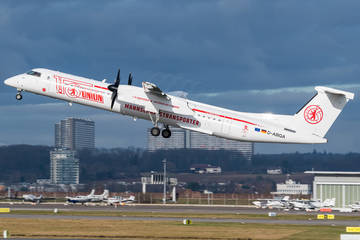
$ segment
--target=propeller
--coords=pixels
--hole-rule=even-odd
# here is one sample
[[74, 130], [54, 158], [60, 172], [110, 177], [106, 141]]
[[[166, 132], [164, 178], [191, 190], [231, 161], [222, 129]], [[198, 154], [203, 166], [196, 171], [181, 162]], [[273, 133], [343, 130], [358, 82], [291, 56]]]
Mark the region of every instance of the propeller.
[[117, 97], [117, 93], [118, 87], [120, 83], [120, 69], [118, 69], [118, 71], [116, 79], [114, 84], [108, 86], [108, 88], [111, 92], [112, 90], [111, 103], [111, 109], [113, 109], [113, 106], [115, 101]]
[[132, 85], [132, 81], [133, 79], [131, 71], [129, 74], [128, 81], [128, 85]]

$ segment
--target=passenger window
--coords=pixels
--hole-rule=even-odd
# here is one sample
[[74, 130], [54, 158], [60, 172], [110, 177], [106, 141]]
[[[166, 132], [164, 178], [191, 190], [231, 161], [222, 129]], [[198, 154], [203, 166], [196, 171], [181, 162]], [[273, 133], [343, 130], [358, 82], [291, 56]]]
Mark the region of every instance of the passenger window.
[[34, 71], [30, 71], [26, 73], [29, 75], [40, 77], [41, 75], [41, 73], [39, 72]]

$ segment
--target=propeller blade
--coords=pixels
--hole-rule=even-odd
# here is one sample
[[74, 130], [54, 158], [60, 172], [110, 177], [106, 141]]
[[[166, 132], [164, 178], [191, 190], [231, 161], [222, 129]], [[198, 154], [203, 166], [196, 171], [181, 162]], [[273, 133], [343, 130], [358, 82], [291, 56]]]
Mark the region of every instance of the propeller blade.
[[129, 73], [128, 81], [128, 85], [132, 85], [132, 79], [133, 81], [132, 73]]
[[117, 91], [114, 91], [112, 94], [111, 101], [112, 99], [111, 104], [111, 109], [113, 109], [114, 104], [117, 97]]
[[112, 90], [111, 103], [111, 109], [113, 109], [114, 104], [117, 97], [118, 85], [119, 87], [120, 81], [120, 69], [118, 69], [118, 71], [116, 79], [114, 84], [108, 86], [108, 88], [111, 92]]
[[120, 69], [118, 69], [118, 71], [115, 83], [114, 85], [117, 87], [119, 86], [120, 80]]

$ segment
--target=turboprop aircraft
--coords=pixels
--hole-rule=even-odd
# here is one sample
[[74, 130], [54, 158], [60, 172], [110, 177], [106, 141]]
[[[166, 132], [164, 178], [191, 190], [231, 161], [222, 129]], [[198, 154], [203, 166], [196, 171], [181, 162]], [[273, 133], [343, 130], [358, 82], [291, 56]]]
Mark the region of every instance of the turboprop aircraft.
[[74, 203], [72, 204], [79, 203], [83, 204], [86, 203], [91, 202], [94, 197], [95, 189], [92, 189], [92, 190], [89, 195], [85, 196], [81, 196], [80, 194], [80, 196], [72, 197], [66, 197], [68, 203]]
[[109, 205], [116, 205], [114, 206], [121, 205], [125, 205], [129, 203], [131, 203], [135, 201], [135, 196], [133, 195], [127, 198], [125, 198], [118, 196], [110, 198], [109, 197], [106, 201], [108, 206]]
[[[99, 81], [38, 67], [28, 72], [6, 79], [5, 84], [17, 89], [16, 99], [21, 100], [23, 91], [29, 92], [62, 100], [72, 103], [76, 103], [114, 112], [133, 117], [152, 121], [154, 126], [151, 130], [152, 136], [162, 135], [165, 139], [171, 136], [170, 126], [178, 127], [232, 140], [258, 142], [281, 143], [304, 143], [311, 144], [327, 142], [326, 134], [348, 101], [354, 98], [354, 94], [349, 92], [321, 86], [315, 88], [317, 94], [294, 115], [285, 115], [238, 112], [206, 104], [167, 94], [154, 84], [147, 82], [142, 82], [142, 87], [132, 86], [133, 77], [130, 72], [127, 85], [120, 85], [120, 69], [118, 73], [114, 84]], [[158, 128], [162, 123], [163, 129]]]
[[252, 204], [256, 206], [258, 208], [267, 208], [271, 209], [276, 208], [284, 208], [288, 207], [290, 197], [288, 196], [284, 196], [283, 198], [269, 199], [257, 199], [257, 200], [252, 202]]

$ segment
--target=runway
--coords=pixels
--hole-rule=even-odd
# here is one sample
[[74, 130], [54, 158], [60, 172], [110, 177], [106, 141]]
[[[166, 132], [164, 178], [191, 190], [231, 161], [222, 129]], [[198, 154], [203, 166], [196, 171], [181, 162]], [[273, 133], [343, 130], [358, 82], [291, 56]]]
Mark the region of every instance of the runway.
[[[230, 223], [253, 224], [255, 223], [262, 224], [303, 225], [320, 225], [343, 226], [355, 226], [359, 225], [359, 221], [352, 221], [324, 220], [291, 220], [265, 219], [246, 219], [212, 218], [191, 218], [192, 222], [223, 223]], [[12, 218], [35, 219], [75, 219], [98, 220], [115, 220], [119, 221], [123, 220], [138, 221], [175, 221], [182, 222], [184, 218], [174, 217], [141, 217], [127, 216], [125, 215], [117, 217], [109, 216], [75, 216], [53, 215], [37, 215], [5, 214], [1, 214], [0, 218]]]
[[[256, 208], [252, 206], [239, 206], [207, 205], [170, 204], [131, 204], [123, 206], [117, 206], [119, 207], [91, 204], [93, 205], [64, 205], [64, 203], [48, 203], [35, 205], [27, 203], [18, 203], [14, 204], [4, 203], [0, 203], [0, 208], [10, 208], [16, 210], [37, 210], [52, 211], [56, 208], [60, 211], [103, 211], [130, 212], [165, 213], [191, 213], [214, 214], [266, 214], [269, 212], [275, 212], [279, 214], [292, 215], [315, 215], [320, 214], [320, 212], [290, 211], [285, 211], [281, 209], [266, 209]], [[344, 213], [336, 211], [334, 213], [338, 216], [360, 216], [360, 212]]]
[[[132, 212], [143, 213], [173, 213], [190, 214], [239, 214], [239, 218], [227, 218], [223, 215], [220, 217], [195, 217], [190, 219], [194, 222], [208, 222], [252, 224], [256, 223], [263, 224], [280, 224], [303, 225], [321, 225], [344, 226], [350, 226], [359, 225], [359, 221], [351, 220], [314, 220], [315, 216], [318, 212], [308, 212], [293, 211], [287, 212], [265, 209], [261, 209], [241, 207], [209, 206], [183, 205], [154, 205], [136, 204], [128, 206], [113, 207], [109, 206], [93, 206], [73, 205], [53, 204], [41, 204], [37, 205], [23, 204], [0, 204], [0, 207], [8, 207], [14, 210], [33, 210], [52, 211], [57, 208], [59, 212], [67, 212], [76, 211], [76, 215], [60, 215], [62, 214], [45, 215], [37, 213], [31, 214], [0, 214], [0, 218], [14, 218], [65, 219], [78, 219], [101, 220], [112, 220], [117, 221], [121, 220], [152, 221], [182, 221], [185, 217], [132, 216], [126, 214]], [[304, 215], [309, 216], [308, 220], [284, 220], [266, 217], [257, 219], [242, 219], [240, 214], [262, 214], [266, 215], [269, 211], [276, 212], [280, 215]], [[121, 213], [117, 216], [91, 216], [81, 215], [81, 211], [87, 212], [92, 211], [114, 212]], [[333, 213], [337, 216], [345, 215], [350, 216], [360, 216], [360, 213]]]

